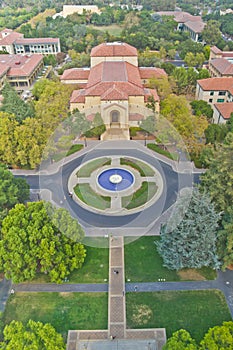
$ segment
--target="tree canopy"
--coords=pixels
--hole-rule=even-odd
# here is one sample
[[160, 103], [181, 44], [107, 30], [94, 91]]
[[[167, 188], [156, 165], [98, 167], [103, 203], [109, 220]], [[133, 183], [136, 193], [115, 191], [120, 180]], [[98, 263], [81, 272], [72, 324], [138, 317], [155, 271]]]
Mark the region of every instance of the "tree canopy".
[[2, 342], [0, 342], [0, 346], [2, 350], [9, 350], [13, 349], [22, 350], [28, 349], [39, 350], [65, 350], [65, 346], [64, 341], [61, 334], [57, 333], [53, 326], [50, 324], [45, 324], [31, 320], [25, 325], [21, 322], [13, 320], [10, 324], [5, 326], [3, 334], [4, 338]]
[[32, 280], [38, 272], [48, 275], [51, 282], [61, 283], [73, 270], [81, 267], [84, 261], [85, 255], [85, 250], [83, 246], [80, 242], [84, 235], [83, 230], [76, 220], [71, 218], [68, 212], [64, 209], [58, 209], [52, 208], [51, 204], [42, 202], [37, 202], [33, 203], [27, 203], [27, 205], [19, 204], [9, 211], [8, 215], [3, 220], [2, 225], [0, 247], [0, 265], [5, 274], [6, 278], [10, 278], [15, 282], [21, 282], [27, 280]]
[[6, 166], [2, 164], [0, 164], [0, 210], [7, 208], [8, 209], [12, 208], [16, 203], [22, 202], [26, 201], [29, 197], [29, 186], [25, 180], [21, 178], [15, 178], [12, 173], [8, 170]]
[[233, 321], [228, 321], [230, 322], [223, 322], [223, 326], [216, 326], [208, 330], [200, 344], [200, 350], [204, 350], [209, 349], [213, 350], [224, 349], [232, 349], [233, 339]]
[[172, 336], [168, 339], [167, 343], [163, 346], [163, 350], [197, 350], [198, 348], [196, 343], [194, 339], [193, 340], [189, 332], [183, 329], [180, 329], [172, 334]]
[[215, 203], [218, 210], [225, 211], [232, 206], [233, 198], [233, 161], [232, 163], [233, 155], [233, 133], [228, 133], [223, 144], [219, 145], [216, 152], [215, 151], [215, 156], [211, 163], [209, 168], [201, 177], [201, 186], [200, 188], [208, 193]]
[[198, 190], [195, 189], [192, 194], [188, 192], [180, 197], [170, 222], [162, 226], [160, 234], [162, 239], [157, 243], [157, 248], [159, 253], [163, 259], [164, 266], [173, 270], [178, 270], [184, 268], [200, 268], [204, 266], [210, 266], [214, 268], [219, 267], [219, 264], [216, 249], [217, 229], [220, 218], [220, 214], [216, 213], [214, 206], [211, 202], [209, 197], [205, 194], [201, 194]]

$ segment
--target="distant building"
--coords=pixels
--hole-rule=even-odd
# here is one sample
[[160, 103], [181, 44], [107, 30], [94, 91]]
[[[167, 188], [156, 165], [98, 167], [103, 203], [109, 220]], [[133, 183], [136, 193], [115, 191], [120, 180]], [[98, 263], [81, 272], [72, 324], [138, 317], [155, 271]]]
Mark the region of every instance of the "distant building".
[[2, 54], [0, 57], [0, 90], [6, 81], [17, 90], [21, 92], [22, 91], [31, 87], [31, 86], [39, 74], [43, 67], [43, 55], [37, 54], [39, 55], [10, 55]]
[[99, 6], [93, 5], [63, 5], [63, 9], [60, 13], [56, 13], [52, 18], [54, 19], [57, 17], [61, 17], [66, 18], [66, 17], [75, 13], [79, 14], [79, 15], [83, 14], [83, 12], [93, 13], [97, 13], [100, 14], [101, 12], [98, 7]]
[[230, 114], [233, 113], [233, 77], [228, 78], [226, 77], [218, 77], [212, 78], [197, 80], [196, 99], [205, 101], [210, 104], [214, 111], [213, 120], [214, 123], [224, 123], [230, 118]]
[[83, 110], [88, 120], [93, 120], [94, 116], [97, 112], [101, 114], [107, 130], [102, 139], [112, 139], [117, 134], [118, 138], [129, 139], [129, 126], [139, 126], [143, 119], [152, 113], [146, 109], [147, 102], [152, 98], [155, 102], [155, 111], [159, 113], [159, 97], [155, 89], [151, 89], [146, 87], [149, 78], [162, 76], [166, 75], [165, 70], [153, 67], [151, 68], [139, 68], [137, 50], [132, 46], [125, 43], [117, 42], [112, 43], [103, 43], [92, 49], [91, 54], [91, 65], [90, 69], [69, 69], [62, 74], [61, 81], [68, 83], [75, 83], [82, 88], [73, 92], [70, 101], [70, 107], [71, 111], [77, 109], [82, 112]]
[[211, 76], [214, 77], [233, 77], [233, 51], [223, 51], [216, 47], [216, 46], [212, 46], [210, 50], [210, 55], [208, 68]]
[[188, 31], [192, 40], [196, 42], [202, 42], [201, 34], [206, 24], [203, 22], [201, 16], [194, 16], [186, 12], [180, 11], [161, 11], [155, 13], [161, 16], [172, 16], [177, 23], [177, 30], [184, 31]]
[[60, 38], [24, 38], [24, 35], [20, 33], [14, 32], [10, 29], [5, 29], [0, 32], [0, 50], [6, 52], [10, 54], [28, 54], [28, 53], [48, 55], [49, 54], [56, 54], [61, 52], [60, 43]]

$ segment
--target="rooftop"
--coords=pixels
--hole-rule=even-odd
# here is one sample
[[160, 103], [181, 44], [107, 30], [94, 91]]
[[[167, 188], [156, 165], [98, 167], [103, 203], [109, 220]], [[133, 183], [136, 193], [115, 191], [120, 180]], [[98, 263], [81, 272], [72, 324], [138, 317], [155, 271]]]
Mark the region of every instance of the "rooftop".
[[91, 50], [91, 57], [122, 57], [137, 56], [137, 49], [134, 47], [126, 43], [120, 42], [113, 42], [111, 43], [103, 43], [95, 47]]
[[227, 59], [221, 58], [215, 58], [210, 61], [210, 65], [214, 67], [219, 73], [226, 75], [233, 75], [233, 64], [229, 61]]
[[209, 91], [231, 91], [233, 88], [233, 77], [216, 77], [212, 78], [202, 79], [197, 81], [200, 86], [201, 86], [202, 90]]
[[189, 21], [185, 22], [185, 26], [191, 30], [196, 33], [201, 33], [203, 30], [206, 24], [201, 20], [197, 21]]
[[57, 38], [17, 38], [14, 43], [18, 45], [36, 44], [45, 44], [58, 43], [59, 41], [59, 39]]
[[31, 55], [9, 55], [1, 54], [0, 57], [0, 65], [4, 65], [4, 66], [9, 68], [8, 72], [7, 73], [8, 76], [26, 76], [30, 74], [35, 68], [43, 59], [43, 55], [39, 54]]
[[90, 68], [73, 68], [65, 70], [60, 78], [62, 80], [88, 80], [88, 79], [90, 72]]
[[214, 106], [219, 112], [224, 119], [229, 119], [231, 115], [232, 112], [233, 114], [233, 102], [227, 102], [225, 103], [220, 103], [214, 104]]

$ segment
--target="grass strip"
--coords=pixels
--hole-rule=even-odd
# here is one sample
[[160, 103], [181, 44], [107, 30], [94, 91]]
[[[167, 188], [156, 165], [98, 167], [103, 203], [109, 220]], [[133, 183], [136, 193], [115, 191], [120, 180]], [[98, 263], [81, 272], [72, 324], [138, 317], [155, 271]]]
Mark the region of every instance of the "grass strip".
[[78, 171], [76, 175], [79, 177], [90, 177], [91, 173], [95, 170], [96, 170], [101, 167], [106, 165], [110, 165], [111, 163], [111, 159], [104, 157], [102, 158], [98, 158], [83, 165]]
[[127, 209], [131, 209], [136, 208], [146, 203], [154, 196], [157, 191], [158, 187], [155, 182], [150, 182], [144, 181], [146, 182], [142, 182], [142, 184], [140, 188], [135, 192], [131, 195], [123, 197], [122, 198], [122, 207]]
[[85, 183], [86, 184], [78, 184], [74, 187], [74, 191], [80, 200], [88, 205], [98, 209], [104, 210], [108, 208], [110, 208], [111, 201], [111, 197], [103, 196], [102, 196], [98, 194], [91, 188], [89, 184]]
[[156, 144], [152, 143], [148, 143], [147, 146], [147, 147], [155, 152], [156, 152], [167, 157], [168, 158], [172, 159], [173, 160], [178, 160], [178, 154], [174, 153], [170, 153], [169, 151], [162, 149]]
[[124, 158], [120, 158], [120, 164], [122, 165], [126, 165], [131, 167], [138, 171], [142, 177], [149, 176], [154, 176], [154, 170], [149, 166], [143, 162], [140, 161], [135, 159]]

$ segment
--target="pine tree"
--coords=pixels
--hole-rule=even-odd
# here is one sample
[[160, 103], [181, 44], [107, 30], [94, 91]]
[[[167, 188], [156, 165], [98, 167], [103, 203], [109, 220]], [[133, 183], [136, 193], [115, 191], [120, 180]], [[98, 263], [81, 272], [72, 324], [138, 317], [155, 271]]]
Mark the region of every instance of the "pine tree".
[[203, 266], [209, 266], [215, 268], [219, 267], [218, 257], [216, 251], [216, 233], [220, 216], [220, 214], [216, 212], [214, 206], [211, 202], [209, 197], [205, 194], [201, 194], [196, 188], [191, 195], [190, 191], [182, 195], [178, 201], [173, 215], [169, 223], [161, 227], [161, 239], [157, 244], [158, 253], [162, 256], [164, 262], [164, 266], [173, 270], [178, 270], [184, 268], [200, 268]]

